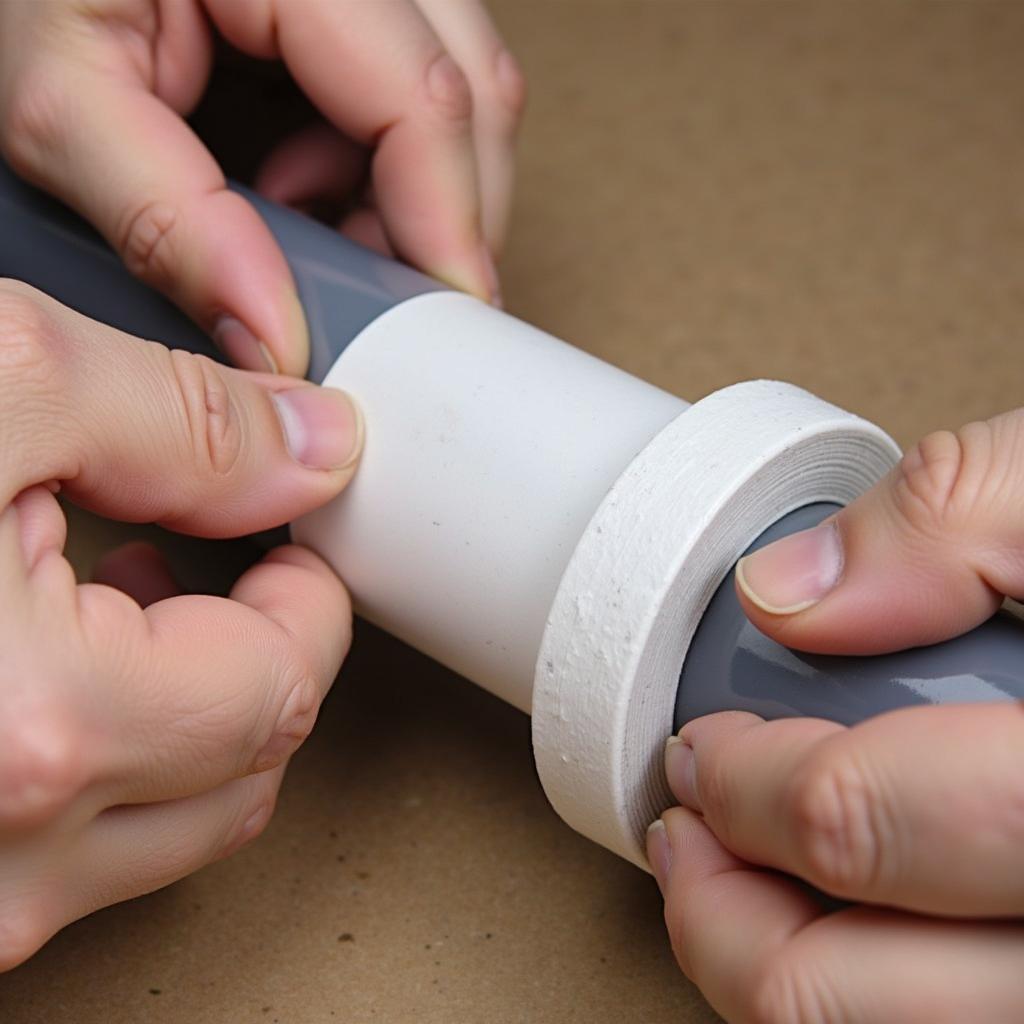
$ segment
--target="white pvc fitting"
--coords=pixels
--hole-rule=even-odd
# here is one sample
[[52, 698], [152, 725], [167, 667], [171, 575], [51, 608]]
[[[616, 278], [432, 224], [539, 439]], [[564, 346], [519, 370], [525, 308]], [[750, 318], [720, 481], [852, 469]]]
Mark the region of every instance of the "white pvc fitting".
[[323, 382], [347, 390], [360, 403], [368, 426], [360, 469], [341, 499], [293, 525], [293, 536], [323, 553], [346, 581], [359, 614], [524, 711], [530, 712], [535, 663], [548, 613], [570, 556], [601, 500], [630, 461], [656, 433], [687, 407], [686, 403], [467, 295], [446, 291], [422, 295], [398, 305], [375, 320], [345, 349]]
[[790, 385], [759, 381], [724, 389], [690, 407], [687, 403], [466, 295], [441, 291], [411, 298], [377, 318], [343, 351], [323, 382], [349, 391], [361, 405], [368, 424], [363, 462], [352, 484], [336, 501], [293, 525], [295, 539], [321, 552], [345, 580], [361, 615], [533, 716], [534, 749], [541, 780], [556, 810], [571, 826], [644, 867], [643, 830], [669, 801], [660, 766], [661, 749], [672, 728], [674, 696], [687, 646], [708, 600], [736, 558], [755, 536], [788, 511], [816, 500], [847, 502], [880, 477], [899, 455], [895, 445], [877, 428]]

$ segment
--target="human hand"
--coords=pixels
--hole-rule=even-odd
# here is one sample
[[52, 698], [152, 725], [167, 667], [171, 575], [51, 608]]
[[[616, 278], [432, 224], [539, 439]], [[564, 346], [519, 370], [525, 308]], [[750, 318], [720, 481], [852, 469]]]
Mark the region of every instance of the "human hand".
[[80, 316], [25, 285], [0, 281], [0, 971], [22, 962], [65, 924], [102, 906], [151, 891], [233, 851], [260, 832], [270, 817], [285, 763], [308, 733], [350, 643], [350, 607], [343, 586], [324, 561], [299, 546], [278, 547], [240, 577], [228, 598], [181, 594], [156, 551], [135, 544], [108, 557], [97, 574], [105, 583], [78, 584], [62, 552], [67, 524], [53, 492], [58, 484], [70, 500], [114, 519], [159, 522], [177, 530], [208, 537], [236, 535], [280, 524], [334, 497], [353, 474], [362, 436], [359, 415], [344, 394], [280, 376], [243, 373], [198, 356], [140, 341]]
[[[525, 91], [520, 73], [478, 0], [395, 0], [389, 3], [307, 0], [255, 4], [241, 0], [54, 0], [0, 4], [0, 149], [15, 171], [62, 199], [93, 223], [137, 275], [169, 296], [211, 335], [232, 362], [244, 368], [301, 375], [309, 362], [306, 324], [285, 259], [258, 214], [241, 196], [226, 190], [222, 168], [184, 120], [203, 94], [214, 62], [212, 26], [233, 46], [254, 58], [281, 60], [326, 121], [304, 126], [270, 152], [257, 176], [256, 188], [277, 201], [302, 205], [322, 194], [348, 193], [363, 200], [340, 226], [357, 240], [392, 251], [430, 274], [491, 301], [499, 297], [492, 256], [500, 249], [511, 195], [513, 142]], [[258, 121], [250, 95], [239, 99], [246, 121]]]
[[[749, 713], [721, 713], [689, 722], [666, 748], [667, 780], [680, 803], [651, 826], [648, 856], [666, 899], [666, 920], [679, 965], [729, 1022], [910, 1024], [1024, 1020], [1024, 870], [1024, 708], [1014, 702], [909, 708], [888, 713], [849, 728], [812, 718], [765, 722]], [[869, 654], [940, 641], [972, 628], [993, 613], [1006, 596], [1024, 595], [1024, 409], [931, 436], [912, 449], [888, 478], [818, 528], [780, 540], [743, 560], [737, 571], [739, 595], [753, 624], [780, 643], [823, 653]], [[851, 902], [837, 909], [820, 894]]]

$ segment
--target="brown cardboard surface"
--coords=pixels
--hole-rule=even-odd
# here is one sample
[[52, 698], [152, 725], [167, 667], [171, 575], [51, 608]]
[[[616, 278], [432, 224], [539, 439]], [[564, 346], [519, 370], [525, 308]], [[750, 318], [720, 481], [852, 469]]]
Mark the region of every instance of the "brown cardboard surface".
[[[495, 12], [532, 82], [514, 234], [504, 265], [510, 310], [691, 400], [737, 379], [768, 375], [789, 379], [879, 422], [906, 444], [925, 431], [1010, 407], [1024, 399], [1024, 5], [1009, 3], [628, 2], [527, 3], [501, 0]], [[716, 1018], [671, 962], [652, 880], [567, 830], [548, 808], [534, 776], [526, 718], [365, 625], [359, 627], [356, 648], [311, 740], [293, 761], [272, 826], [253, 847], [160, 893], [100, 913], [65, 930], [29, 963], [0, 979], [0, 1020], [7, 1022], [329, 1022], [705, 1022]], [[213, 560], [224, 574], [241, 556], [230, 548], [182, 543], [181, 564], [199, 580]], [[79, 516], [72, 529], [72, 554], [83, 569], [112, 532]]]

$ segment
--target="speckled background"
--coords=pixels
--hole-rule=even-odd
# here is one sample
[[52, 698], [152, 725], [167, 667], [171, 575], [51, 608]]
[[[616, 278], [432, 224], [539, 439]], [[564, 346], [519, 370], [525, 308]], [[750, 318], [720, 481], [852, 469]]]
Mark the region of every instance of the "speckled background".
[[[1021, 3], [643, 2], [497, 2], [495, 13], [529, 74], [533, 99], [524, 131], [516, 228], [504, 269], [510, 310], [691, 400], [739, 378], [784, 377], [874, 419], [906, 444], [924, 431], [1007, 408], [1024, 400], [1024, 7]], [[527, 719], [367, 626], [359, 627], [356, 648], [311, 740], [293, 762], [273, 825], [252, 848], [158, 894], [100, 913], [66, 930], [28, 964], [0, 979], [0, 1019], [6, 1023], [235, 1022], [558, 1022], [676, 1024], [716, 1019], [672, 963], [662, 931], [659, 900], [650, 878], [573, 834], [549, 811], [534, 776]], [[184, 575], [224, 574], [246, 556], [235, 548], [179, 543]], [[117, 532], [79, 516], [72, 527], [72, 551], [82, 569]]]

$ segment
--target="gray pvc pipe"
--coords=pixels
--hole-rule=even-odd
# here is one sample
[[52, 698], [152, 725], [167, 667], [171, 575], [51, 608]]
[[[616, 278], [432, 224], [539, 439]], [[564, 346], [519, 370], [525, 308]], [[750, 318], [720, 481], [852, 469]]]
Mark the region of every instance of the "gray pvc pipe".
[[[205, 333], [162, 296], [127, 273], [118, 257], [91, 227], [64, 206], [23, 182], [0, 160], [0, 275], [21, 280], [43, 291], [86, 316], [138, 336], [223, 359]], [[232, 186], [255, 206], [282, 248], [294, 276], [309, 327], [311, 356], [308, 376], [319, 383], [348, 343], [383, 312], [414, 296], [445, 289], [438, 281], [363, 247], [293, 211], [273, 203], [240, 186]]]
[[[1024, 699], [1024, 623], [1003, 610], [970, 632], [947, 642], [884, 655], [853, 657], [806, 654], [777, 644], [755, 628], [743, 612], [735, 591], [734, 570], [730, 572], [710, 602], [693, 639], [681, 673], [676, 702], [675, 729], [698, 716], [722, 710], [746, 710], [767, 718], [811, 716], [852, 724], [870, 716], [903, 706]], [[836, 505], [819, 503], [794, 511], [765, 530], [744, 553], [750, 553], [782, 537], [814, 526], [839, 509]]]
[[[765, 716], [812, 715], [849, 723], [902, 705], [1024, 698], [1024, 627], [1014, 617], [1000, 614], [967, 635], [933, 647], [872, 658], [838, 658], [799, 654], [770, 641], [749, 624], [735, 597], [731, 572], [712, 600], [693, 641], [681, 673], [676, 708], [676, 728], [697, 715], [725, 709], [749, 710]], [[0, 275], [25, 281], [87, 316], [136, 335], [221, 358], [204, 333], [164, 298], [132, 277], [98, 234], [66, 208], [23, 183], [0, 160]], [[238, 188], [255, 206], [282, 247], [294, 275], [309, 326], [311, 350], [310, 378], [320, 382], [348, 343], [385, 311], [415, 296], [444, 288], [431, 278], [362, 247], [300, 215]], [[791, 514], [765, 532], [750, 549], [820, 521], [834, 506], [813, 506]]]

